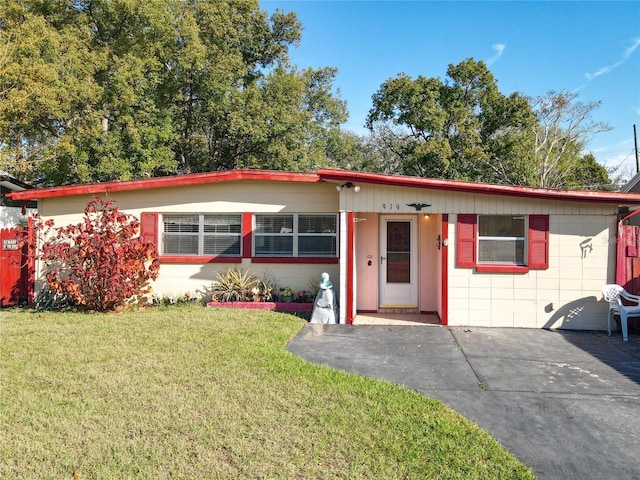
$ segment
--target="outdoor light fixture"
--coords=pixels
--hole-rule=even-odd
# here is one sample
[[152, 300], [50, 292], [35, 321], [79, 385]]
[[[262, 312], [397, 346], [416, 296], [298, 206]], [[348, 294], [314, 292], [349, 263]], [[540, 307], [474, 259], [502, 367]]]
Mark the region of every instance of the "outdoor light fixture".
[[341, 191], [344, 188], [354, 188], [352, 189], [356, 192], [359, 192], [360, 190], [360, 186], [355, 185], [351, 182], [347, 182], [343, 184], [336, 186], [337, 191]]

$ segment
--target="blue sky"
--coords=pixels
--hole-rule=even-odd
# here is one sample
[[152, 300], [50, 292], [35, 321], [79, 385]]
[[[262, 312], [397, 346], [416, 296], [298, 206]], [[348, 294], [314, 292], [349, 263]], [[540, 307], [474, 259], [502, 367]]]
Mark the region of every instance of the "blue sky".
[[608, 123], [614, 130], [594, 136], [587, 147], [602, 164], [635, 174], [635, 159], [633, 125], [637, 125], [640, 134], [640, 2], [542, 1], [529, 2], [509, 1], [340, 1], [260, 0], [261, 8], [269, 12], [279, 9], [296, 12], [303, 26], [303, 37], [299, 47], [291, 49], [292, 63], [300, 68], [334, 66], [339, 70], [335, 83], [341, 97], [348, 102], [350, 118], [344, 128], [360, 134], [368, 133], [363, 124], [372, 104], [371, 97], [385, 80], [403, 72], [415, 78], [420, 75], [445, 79], [448, 64], [457, 64], [469, 57], [486, 62], [497, 81], [500, 91], [507, 95], [515, 91], [534, 98], [549, 90], [578, 92], [582, 102], [601, 101], [603, 105], [593, 113], [593, 120]]

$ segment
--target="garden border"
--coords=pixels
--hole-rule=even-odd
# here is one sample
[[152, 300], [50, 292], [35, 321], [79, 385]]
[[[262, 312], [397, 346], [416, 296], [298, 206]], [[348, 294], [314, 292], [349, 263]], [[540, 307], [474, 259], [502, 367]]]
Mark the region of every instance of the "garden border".
[[283, 302], [223, 302], [211, 301], [207, 303], [207, 307], [218, 308], [254, 309], [259, 310], [271, 310], [285, 312], [311, 312], [313, 308], [313, 303]]

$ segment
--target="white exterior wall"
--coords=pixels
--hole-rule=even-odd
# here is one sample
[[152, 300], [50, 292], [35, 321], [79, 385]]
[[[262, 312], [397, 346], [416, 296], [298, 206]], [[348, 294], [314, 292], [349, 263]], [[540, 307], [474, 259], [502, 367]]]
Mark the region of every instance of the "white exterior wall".
[[[493, 327], [561, 328], [572, 329], [606, 329], [608, 303], [602, 301], [601, 286], [615, 279], [615, 245], [617, 222], [617, 206], [592, 203], [534, 199], [501, 195], [472, 194], [448, 191], [363, 184], [358, 194], [352, 189], [343, 189], [340, 193], [342, 209], [358, 212], [396, 213], [403, 214], [416, 212], [408, 203], [424, 203], [431, 204], [420, 213], [449, 214], [448, 249], [448, 324]], [[456, 268], [456, 234], [457, 214], [473, 214], [514, 215], [548, 214], [550, 222], [549, 255], [549, 268], [545, 270], [531, 270], [525, 274], [503, 273], [477, 273], [474, 268]], [[441, 301], [442, 270], [438, 261], [437, 268], [439, 306]]]
[[38, 211], [35, 209], [26, 209], [25, 215], [22, 215], [22, 209], [18, 207], [0, 207], [0, 228], [13, 228], [22, 223], [26, 222], [28, 217], [35, 215]]
[[[134, 191], [116, 192], [109, 194], [115, 201], [121, 212], [133, 215], [139, 219], [142, 212], [174, 213], [338, 213], [338, 197], [334, 186], [322, 183], [268, 182], [238, 181]], [[217, 273], [236, 266], [249, 271], [260, 278], [268, 277], [276, 280], [278, 285], [291, 287], [295, 290], [309, 290], [311, 281], [318, 281], [322, 272], [328, 272], [336, 290], [340, 292], [339, 267], [338, 263], [320, 264], [251, 263], [251, 258], [243, 258], [241, 263], [161, 263], [159, 278], [153, 284], [153, 293], [162, 296], [179, 296], [189, 293], [208, 292]], [[57, 227], [82, 222], [85, 205], [92, 200], [92, 195], [40, 199], [39, 210], [43, 220], [54, 218]]]
[[[606, 330], [608, 304], [602, 300], [601, 286], [614, 280], [615, 271], [616, 216], [612, 215], [588, 215], [556, 214], [549, 217], [549, 268], [545, 270], [530, 270], [527, 274], [478, 273], [472, 268], [456, 268], [456, 241], [450, 241], [448, 262], [449, 268], [449, 325], [460, 325], [498, 327], [550, 328]], [[455, 239], [456, 229], [456, 216], [450, 216], [449, 239]]]
[[[416, 210], [406, 204], [417, 202], [431, 204], [420, 213], [449, 214], [447, 259], [448, 324], [461, 325], [545, 328], [605, 329], [607, 304], [601, 300], [600, 286], [613, 281], [615, 268], [615, 239], [617, 206], [592, 203], [529, 199], [499, 195], [475, 194], [417, 188], [362, 184], [360, 192], [345, 188], [338, 194], [333, 184], [317, 183], [233, 181], [226, 182], [112, 193], [120, 210], [140, 218], [141, 212], [202, 213], [335, 213], [352, 211], [358, 213], [397, 214], [416, 214]], [[478, 273], [472, 268], [457, 269], [456, 264], [456, 220], [459, 213], [494, 214], [548, 214], [550, 219], [549, 266], [548, 270], [532, 270], [525, 274], [501, 273]], [[299, 290], [308, 290], [311, 281], [319, 279], [321, 272], [328, 272], [343, 303], [347, 291], [341, 288], [346, 273], [337, 263], [317, 264], [251, 263], [251, 259], [245, 257], [240, 264], [208, 263], [161, 263], [159, 279], [152, 285], [157, 295], [181, 295], [198, 291], [207, 292], [216, 274], [234, 266], [246, 268], [259, 277], [270, 276], [281, 285]], [[81, 222], [83, 209], [93, 196], [70, 196], [40, 199], [39, 210], [43, 219], [55, 218], [57, 226]], [[442, 304], [442, 263], [438, 260], [434, 264], [439, 312]], [[340, 251], [346, 250], [346, 238], [340, 235]]]
[[336, 291], [340, 293], [339, 264], [289, 264], [251, 263], [251, 259], [243, 259], [241, 263], [217, 263], [199, 264], [161, 263], [159, 278], [153, 284], [153, 293], [162, 296], [181, 296], [188, 293], [201, 292], [207, 297], [217, 273], [223, 272], [230, 268], [238, 267], [244, 270], [248, 270], [259, 278], [275, 279], [280, 287], [292, 287], [295, 291], [310, 290], [311, 280], [319, 281], [322, 272], [328, 272]]

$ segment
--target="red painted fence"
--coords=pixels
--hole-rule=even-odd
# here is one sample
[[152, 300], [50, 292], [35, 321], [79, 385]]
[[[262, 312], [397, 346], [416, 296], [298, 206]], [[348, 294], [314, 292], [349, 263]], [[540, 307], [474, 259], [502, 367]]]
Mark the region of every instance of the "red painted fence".
[[31, 303], [33, 299], [34, 264], [33, 257], [28, 255], [29, 251], [29, 245], [33, 245], [32, 228], [28, 228], [29, 241], [24, 245], [20, 240], [21, 232], [19, 228], [0, 229], [0, 307], [14, 306], [24, 301]]
[[[618, 229], [617, 248], [616, 256], [617, 260], [616, 267], [616, 284], [620, 285], [633, 294], [640, 295], [640, 227], [631, 225], [620, 225]], [[629, 318], [629, 328], [635, 330], [640, 330], [640, 318], [632, 318]]]

